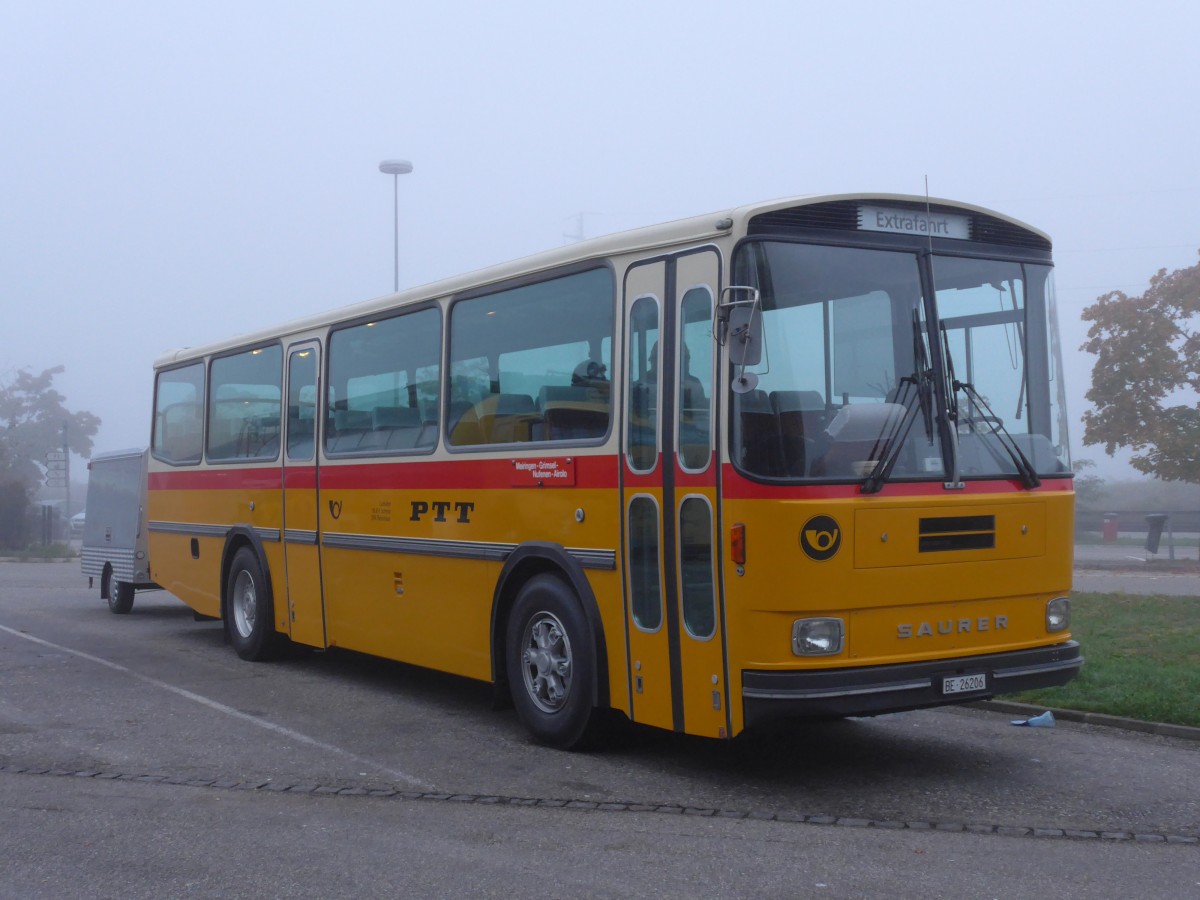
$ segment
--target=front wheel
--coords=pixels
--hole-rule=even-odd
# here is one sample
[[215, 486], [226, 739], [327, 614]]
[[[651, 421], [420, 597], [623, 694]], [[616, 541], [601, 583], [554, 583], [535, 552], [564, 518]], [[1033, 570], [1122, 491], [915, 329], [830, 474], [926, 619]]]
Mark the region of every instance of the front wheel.
[[265, 576], [255, 553], [249, 547], [243, 547], [236, 552], [229, 571], [226, 596], [225, 627], [231, 644], [242, 659], [253, 661], [269, 659], [274, 655], [278, 645], [278, 637], [274, 628], [273, 602], [270, 585]]
[[539, 742], [561, 749], [581, 749], [593, 741], [599, 728], [600, 712], [592, 704], [596, 677], [596, 660], [590, 629], [578, 598], [560, 579], [551, 575], [538, 575], [529, 581], [519, 593], [508, 621], [506, 633], [507, 674], [515, 708], [522, 722]]

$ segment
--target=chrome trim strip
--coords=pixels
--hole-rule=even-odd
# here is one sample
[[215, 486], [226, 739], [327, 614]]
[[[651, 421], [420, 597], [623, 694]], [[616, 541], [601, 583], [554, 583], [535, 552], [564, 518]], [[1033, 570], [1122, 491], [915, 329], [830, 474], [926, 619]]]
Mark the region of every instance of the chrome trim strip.
[[925, 689], [933, 686], [930, 678], [911, 681], [880, 685], [872, 685], [854, 688], [837, 688], [785, 691], [775, 691], [753, 688], [743, 688], [743, 697], [759, 699], [786, 700], [813, 699], [823, 699]]
[[1082, 667], [1085, 659], [1081, 656], [1075, 658], [1050, 662], [1042, 664], [1018, 668], [1002, 669], [995, 669], [992, 677], [997, 680], [1008, 678], [1063, 670]]
[[577, 560], [583, 568], [610, 570], [616, 570], [616, 551], [599, 549], [583, 548], [565, 548], [567, 553]]
[[[321, 535], [321, 545], [331, 548], [431, 556], [447, 558], [472, 559], [502, 562], [518, 548], [518, 544], [410, 538], [344, 533], [326, 532]], [[585, 568], [612, 570], [616, 568], [616, 551], [586, 548], [563, 548]]]
[[151, 532], [187, 535], [194, 535], [210, 537], [224, 537], [228, 532], [228, 526], [170, 522], [162, 522], [152, 521], [147, 524]]
[[515, 544], [507, 544], [393, 537], [361, 534], [324, 532], [321, 537], [322, 546], [333, 548], [469, 559], [502, 561], [517, 548]]
[[[332, 548], [503, 562], [518, 548], [518, 544], [392, 537], [388, 536], [330, 532], [319, 534], [314, 530], [292, 529], [278, 529], [255, 527], [254, 531], [264, 542], [285, 542], [312, 545], [320, 544]], [[154, 532], [194, 536], [225, 537], [232, 526], [155, 521], [149, 523], [149, 529]], [[564, 548], [584, 569], [616, 570], [616, 551], [593, 548]]]
[[[153, 532], [183, 535], [225, 538], [233, 526], [192, 523], [164, 522], [153, 521], [148, 523], [149, 530]], [[255, 533], [262, 541], [275, 543], [280, 542], [281, 538], [280, 528], [252, 527]]]

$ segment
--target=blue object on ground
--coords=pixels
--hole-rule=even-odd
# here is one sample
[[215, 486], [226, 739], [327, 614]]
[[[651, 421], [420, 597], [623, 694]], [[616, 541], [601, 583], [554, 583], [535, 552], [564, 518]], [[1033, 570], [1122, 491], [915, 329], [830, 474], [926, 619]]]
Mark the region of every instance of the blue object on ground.
[[1042, 727], [1055, 727], [1055, 719], [1052, 712], [1046, 711], [1039, 715], [1026, 719], [1011, 720], [1011, 724], [1017, 726]]

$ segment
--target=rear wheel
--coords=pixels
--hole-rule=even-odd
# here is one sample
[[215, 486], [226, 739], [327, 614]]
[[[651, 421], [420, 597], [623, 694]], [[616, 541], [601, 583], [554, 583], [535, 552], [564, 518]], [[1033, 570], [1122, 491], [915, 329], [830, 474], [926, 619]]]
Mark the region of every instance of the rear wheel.
[[563, 581], [553, 575], [538, 575], [529, 581], [519, 592], [508, 621], [506, 633], [507, 673], [515, 708], [522, 722], [538, 741], [560, 749], [581, 749], [594, 741], [598, 731], [601, 715], [591, 702], [595, 692], [596, 664], [592, 635], [579, 600]]
[[241, 658], [253, 661], [269, 659], [274, 655], [279, 643], [274, 627], [273, 603], [271, 589], [256, 555], [249, 547], [243, 547], [236, 552], [229, 571], [226, 596], [225, 627], [231, 644]]

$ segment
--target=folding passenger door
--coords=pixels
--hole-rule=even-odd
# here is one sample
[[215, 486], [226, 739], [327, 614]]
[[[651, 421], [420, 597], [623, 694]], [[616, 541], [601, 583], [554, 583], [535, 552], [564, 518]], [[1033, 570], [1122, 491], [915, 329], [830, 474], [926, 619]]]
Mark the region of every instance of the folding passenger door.
[[[318, 647], [326, 647], [326, 635], [319, 544], [318, 418], [319, 401], [320, 345], [314, 341], [291, 345], [288, 352], [286, 422], [283, 458], [283, 535], [286, 576], [286, 603], [289, 634], [297, 642]], [[280, 619], [283, 598], [276, 593], [276, 617]]]
[[626, 388], [623, 397], [622, 494], [627, 636], [631, 716], [635, 721], [673, 730], [718, 737], [729, 733], [722, 604], [718, 590], [716, 500], [718, 469], [714, 453], [717, 414], [712, 318], [719, 277], [719, 255], [708, 248], [631, 267], [624, 286]]

